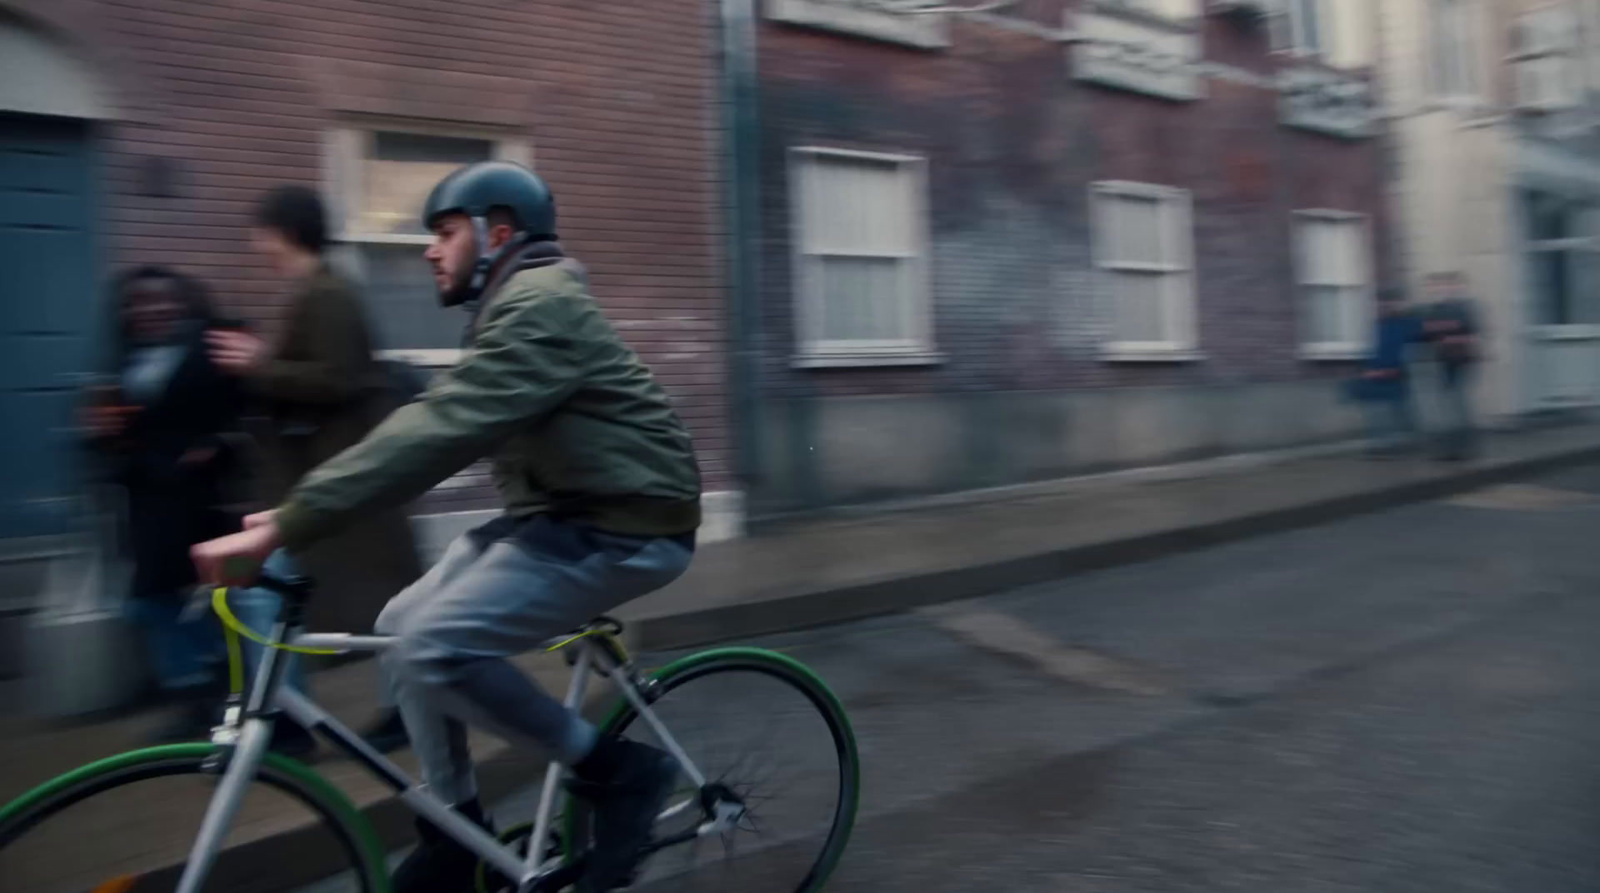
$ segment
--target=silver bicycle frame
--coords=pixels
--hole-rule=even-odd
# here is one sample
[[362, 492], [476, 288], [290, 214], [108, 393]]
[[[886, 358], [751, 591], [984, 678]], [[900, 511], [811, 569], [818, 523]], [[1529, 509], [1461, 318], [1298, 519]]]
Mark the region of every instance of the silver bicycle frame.
[[[226, 768], [210, 802], [175, 893], [197, 893], [211, 870], [247, 791], [267, 753], [272, 723], [263, 713], [269, 704], [326, 738], [394, 789], [401, 802], [505, 876], [518, 879], [519, 888], [527, 890], [561, 866], [562, 859], [545, 860], [566, 768], [552, 761], [546, 771], [531, 838], [525, 858], [452, 809], [304, 694], [281, 686], [285, 652], [268, 647], [257, 668], [242, 715], [232, 710], [223, 725], [214, 730], [213, 740], [227, 750]], [[595, 670], [610, 678], [699, 790], [707, 780], [653, 712], [634, 683], [605, 650], [582, 638], [570, 643], [576, 650], [571, 681], [564, 702], [570, 710], [582, 706]], [[394, 643], [389, 637], [332, 633], [291, 634], [280, 621], [271, 631], [270, 642], [343, 653], [384, 651]], [[663, 815], [678, 814], [694, 803], [671, 805]], [[709, 833], [714, 823], [708, 823], [701, 833]]]

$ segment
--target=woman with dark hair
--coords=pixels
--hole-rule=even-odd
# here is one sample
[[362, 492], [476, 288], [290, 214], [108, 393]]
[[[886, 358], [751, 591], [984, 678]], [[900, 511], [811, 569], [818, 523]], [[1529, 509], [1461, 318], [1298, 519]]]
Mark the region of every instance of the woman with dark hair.
[[[286, 323], [271, 343], [242, 332], [214, 332], [209, 338], [214, 362], [238, 378], [265, 406], [272, 428], [265, 435], [264, 504], [277, 505], [306, 472], [362, 440], [396, 405], [386, 375], [373, 352], [371, 332], [354, 286], [334, 272], [323, 259], [328, 237], [323, 204], [314, 191], [302, 186], [282, 186], [266, 194], [257, 206], [253, 245], [291, 290]], [[400, 509], [388, 509], [301, 555], [295, 555], [293, 565], [317, 581], [322, 596], [311, 603], [312, 623], [324, 629], [366, 630], [387, 601], [422, 574], [408, 516]], [[405, 743], [405, 732], [396, 711], [388, 708], [367, 733], [371, 743], [388, 751]], [[288, 556], [279, 554], [268, 568], [280, 573], [290, 568]]]
[[106, 383], [86, 413], [92, 441], [108, 478], [126, 492], [126, 540], [134, 566], [129, 602], [131, 613], [143, 627], [158, 685], [186, 708], [163, 738], [202, 737], [210, 727], [222, 656], [222, 638], [208, 611], [186, 618], [184, 611], [196, 580], [188, 552], [192, 545], [237, 528], [237, 517], [226, 509], [225, 484], [236, 459], [228, 436], [237, 430], [238, 386], [211, 362], [203, 340], [216, 323], [203, 288], [195, 280], [168, 269], [150, 266], [134, 269], [118, 277], [112, 289], [112, 336]]

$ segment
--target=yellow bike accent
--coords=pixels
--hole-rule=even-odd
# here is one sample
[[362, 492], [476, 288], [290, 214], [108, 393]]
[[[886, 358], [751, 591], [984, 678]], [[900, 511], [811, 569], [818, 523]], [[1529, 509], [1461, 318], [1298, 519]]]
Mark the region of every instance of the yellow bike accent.
[[243, 660], [239, 640], [240, 636], [263, 646], [291, 653], [311, 655], [331, 655], [341, 653], [337, 650], [311, 648], [280, 643], [274, 643], [239, 620], [227, 604], [227, 587], [218, 587], [213, 591], [212, 608], [223, 623], [228, 655], [230, 691], [234, 694], [242, 694], [244, 686]]
[[[275, 644], [239, 620], [227, 604], [227, 587], [218, 587], [213, 591], [212, 602], [213, 609], [223, 623], [228, 656], [230, 690], [235, 694], [242, 693], [244, 684], [243, 673], [243, 660], [239, 640], [240, 636], [258, 644], [290, 653], [313, 655], [331, 655], [341, 653], [337, 650], [311, 648], [280, 643]], [[597, 628], [578, 633], [547, 647], [546, 652], [551, 653], [566, 647], [584, 638], [597, 635], [605, 637], [614, 643], [620, 653], [626, 660], [626, 651], [619, 640], [608, 630]]]
[[590, 629], [569, 637], [546, 648], [547, 653], [555, 652], [584, 638], [597, 635], [603, 636], [615, 642], [621, 652], [621, 645], [609, 631], [602, 629]]

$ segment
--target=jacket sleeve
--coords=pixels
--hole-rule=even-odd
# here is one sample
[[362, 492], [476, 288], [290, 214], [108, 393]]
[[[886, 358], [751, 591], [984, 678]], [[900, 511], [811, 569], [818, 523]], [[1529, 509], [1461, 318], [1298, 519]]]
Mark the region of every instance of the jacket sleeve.
[[285, 547], [295, 552], [334, 532], [367, 512], [405, 503], [486, 453], [516, 430], [526, 427], [558, 407], [579, 388], [585, 346], [573, 338], [569, 296], [540, 292], [490, 304], [468, 350], [457, 365], [441, 375], [421, 400], [399, 408], [360, 442], [309, 473], [279, 508], [278, 522]]
[[[288, 403], [336, 405], [350, 402], [359, 396], [369, 380], [368, 369], [371, 362], [370, 341], [357, 297], [346, 288], [320, 288], [304, 296], [300, 312], [304, 315], [294, 322], [285, 342], [279, 344], [274, 353], [251, 373], [250, 382], [258, 393], [271, 399]], [[295, 342], [301, 357], [288, 360], [279, 356], [291, 339]]]

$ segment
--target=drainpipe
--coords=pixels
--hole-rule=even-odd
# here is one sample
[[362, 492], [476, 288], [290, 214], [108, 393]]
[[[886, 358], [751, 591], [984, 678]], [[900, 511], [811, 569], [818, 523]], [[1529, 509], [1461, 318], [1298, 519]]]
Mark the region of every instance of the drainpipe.
[[728, 387], [734, 473], [746, 493], [746, 510], [761, 481], [760, 304], [760, 138], [757, 115], [758, 102], [756, 0], [721, 0], [721, 63], [720, 81], [723, 117], [727, 271]]

